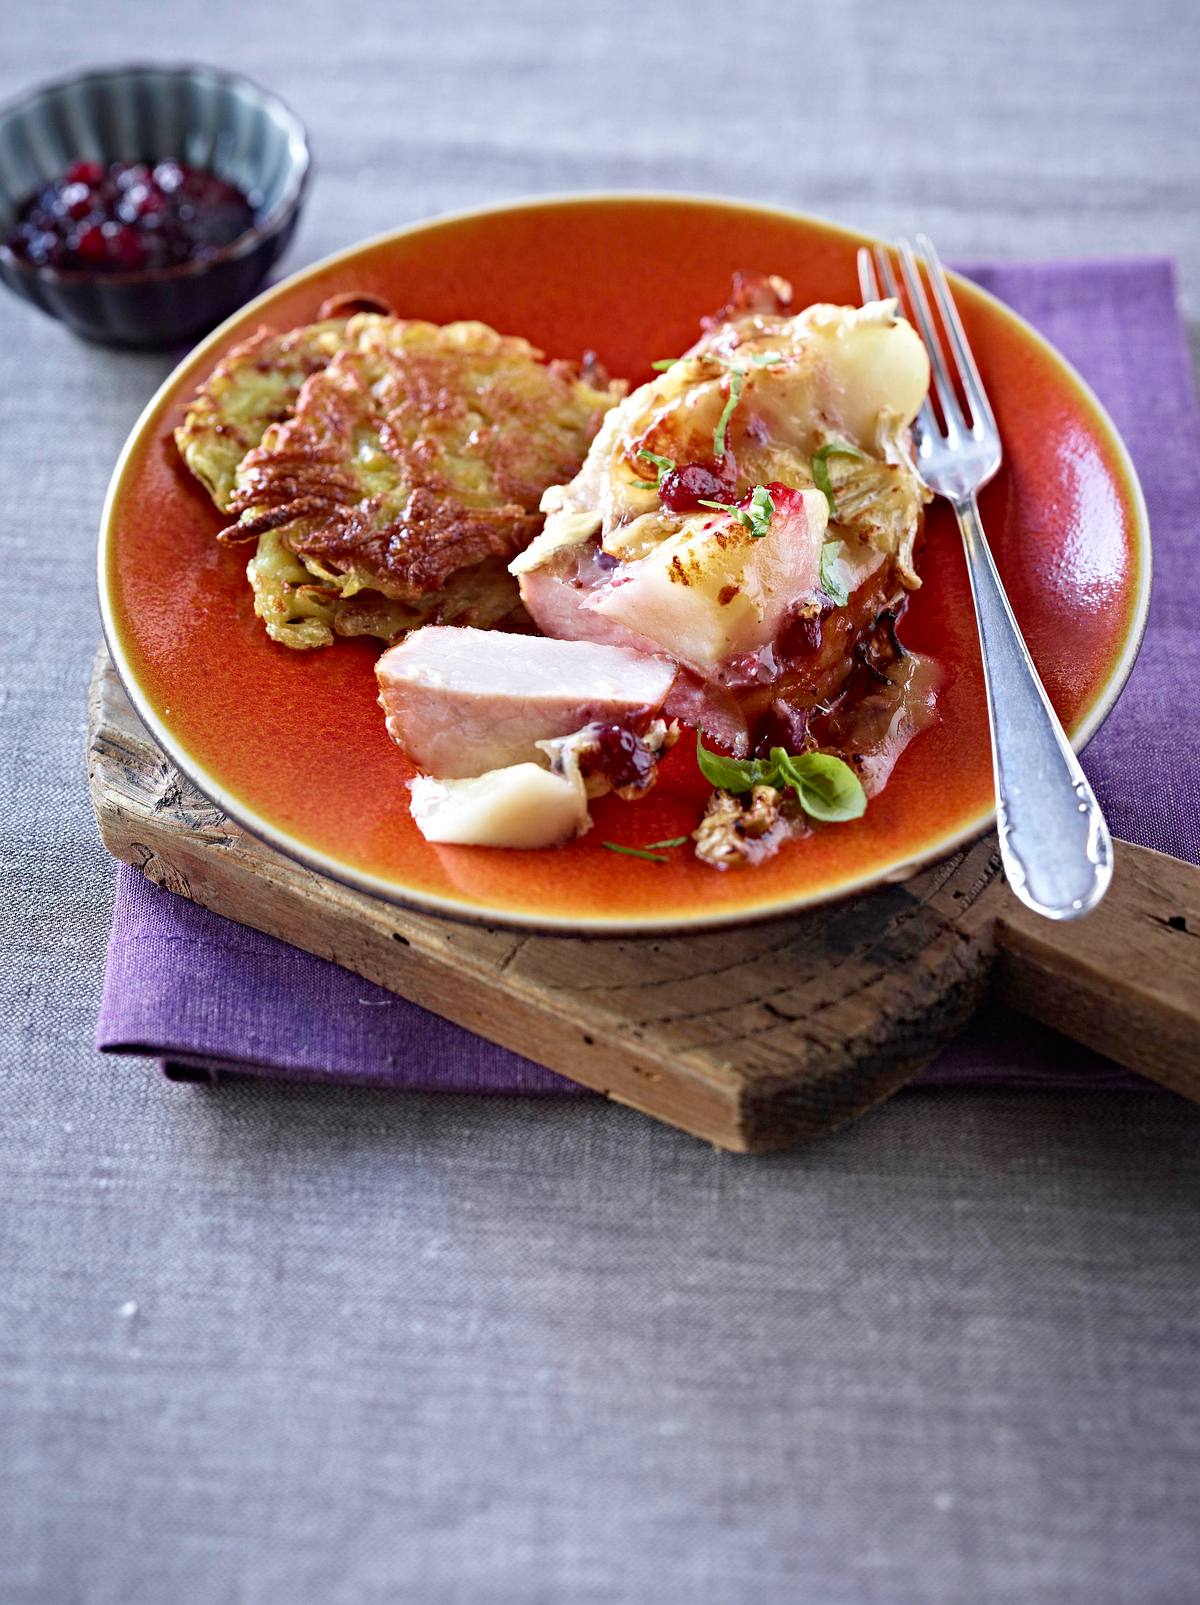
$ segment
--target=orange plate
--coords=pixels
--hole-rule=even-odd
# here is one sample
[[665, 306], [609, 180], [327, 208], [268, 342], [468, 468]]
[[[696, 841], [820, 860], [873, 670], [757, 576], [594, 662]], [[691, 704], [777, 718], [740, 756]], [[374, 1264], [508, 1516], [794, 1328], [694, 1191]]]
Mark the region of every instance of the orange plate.
[[[360, 640], [302, 653], [271, 643], [253, 613], [243, 550], [217, 546], [218, 513], [178, 460], [171, 434], [194, 390], [229, 346], [265, 320], [282, 329], [310, 320], [331, 293], [359, 290], [381, 294], [403, 315], [441, 322], [469, 317], [529, 338], [552, 356], [574, 357], [593, 347], [613, 373], [643, 383], [654, 359], [679, 353], [695, 339], [700, 316], [722, 304], [738, 267], [780, 273], [795, 285], [795, 304], [856, 301], [855, 250], [866, 237], [799, 215], [711, 199], [613, 195], [540, 200], [443, 219], [390, 234], [326, 260], [267, 292], [216, 331], [180, 365], [144, 411], [115, 469], [101, 526], [100, 588], [106, 636], [120, 675], [146, 725], [182, 770], [247, 830], [315, 869], [376, 895], [457, 917], [575, 932], [609, 933], [702, 927], [780, 914], [903, 876], [987, 828], [993, 808], [988, 732], [976, 633], [958, 532], [944, 505], [932, 508], [923, 560], [924, 587], [913, 598], [901, 632], [912, 648], [935, 655], [951, 672], [937, 726], [916, 738], [861, 822], [823, 828], [754, 871], [718, 873], [676, 848], [665, 866], [606, 851], [603, 842], [642, 844], [691, 832], [707, 793], [686, 738], [664, 762], [658, 787], [641, 803], [599, 800], [590, 835], [564, 848], [532, 852], [429, 846], [412, 826], [405, 783], [414, 770], [386, 735], [371, 671], [378, 647]], [[979, 288], [956, 278], [955, 291], [999, 421], [1007, 461], [982, 498], [984, 519], [1014, 609], [1054, 703], [1079, 745], [1097, 728], [1131, 669], [1146, 611], [1150, 566], [1146, 513], [1133, 468], [1111, 421], [1078, 376], [1032, 329]]]

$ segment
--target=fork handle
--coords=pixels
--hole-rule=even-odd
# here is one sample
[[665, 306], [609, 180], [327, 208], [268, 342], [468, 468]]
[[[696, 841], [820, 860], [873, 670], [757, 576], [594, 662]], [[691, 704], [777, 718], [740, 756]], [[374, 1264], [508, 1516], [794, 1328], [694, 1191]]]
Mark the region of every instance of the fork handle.
[[962, 535], [980, 635], [995, 777], [1000, 851], [1008, 882], [1015, 895], [1033, 911], [1055, 920], [1070, 920], [1091, 910], [1105, 894], [1112, 876], [1113, 850], [1107, 823], [1050, 703], [1013, 614], [983, 530], [975, 496], [954, 503]]

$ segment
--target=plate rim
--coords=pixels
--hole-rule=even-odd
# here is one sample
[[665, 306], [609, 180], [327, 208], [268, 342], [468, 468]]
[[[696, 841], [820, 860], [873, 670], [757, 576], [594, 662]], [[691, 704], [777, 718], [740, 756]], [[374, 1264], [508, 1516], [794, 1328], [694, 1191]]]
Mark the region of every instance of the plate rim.
[[[415, 913], [475, 925], [555, 936], [634, 938], [642, 936], [689, 935], [748, 926], [799, 914], [904, 881], [978, 839], [995, 823], [995, 808], [986, 808], [959, 828], [929, 842], [916, 857], [800, 895], [794, 894], [750, 907], [686, 917], [567, 916], [497, 909], [411, 889], [355, 868], [283, 832], [225, 789], [170, 731], [141, 687], [123, 647], [110, 591], [113, 522], [117, 497], [137, 446], [183, 369], [194, 365], [225, 339], [230, 328], [275, 298], [357, 255], [430, 229], [514, 211], [592, 202], [626, 202], [706, 205], [805, 223], [856, 246], [890, 243], [882, 238], [809, 212], [707, 192], [601, 189], [530, 195], [430, 216], [368, 237], [306, 265], [244, 303], [180, 358], [143, 407], [123, 444], [110, 477], [100, 517], [97, 553], [97, 593], [103, 636], [117, 675], [140, 721], [187, 780], [249, 834], [298, 864], [361, 894]], [[1027, 320], [979, 283], [948, 269], [950, 281], [979, 296], [1045, 353], [1072, 383], [1105, 435], [1131, 507], [1137, 570], [1134, 604], [1127, 633], [1100, 695], [1069, 739], [1075, 752], [1081, 752], [1107, 718], [1129, 679], [1146, 631], [1152, 579], [1152, 540], [1146, 499], [1131, 454], [1106, 407], [1074, 365]]]

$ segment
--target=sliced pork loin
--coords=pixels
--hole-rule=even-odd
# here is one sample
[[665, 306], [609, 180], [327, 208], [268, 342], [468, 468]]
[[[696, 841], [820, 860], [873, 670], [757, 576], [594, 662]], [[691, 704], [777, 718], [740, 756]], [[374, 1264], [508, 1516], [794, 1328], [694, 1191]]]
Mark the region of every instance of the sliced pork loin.
[[567, 735], [595, 722], [621, 723], [642, 729], [659, 713], [676, 676], [676, 664], [666, 659], [592, 641], [564, 640], [454, 627], [428, 626], [414, 631], [380, 657], [376, 669], [388, 732], [422, 771], [440, 778], [473, 777], [505, 766], [539, 760], [536, 742]]

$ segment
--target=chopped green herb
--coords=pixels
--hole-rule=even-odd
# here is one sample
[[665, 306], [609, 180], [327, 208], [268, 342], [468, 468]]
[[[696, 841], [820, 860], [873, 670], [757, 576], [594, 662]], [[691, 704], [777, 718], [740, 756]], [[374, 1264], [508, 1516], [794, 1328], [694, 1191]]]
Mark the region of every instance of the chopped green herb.
[[649, 488], [661, 488], [663, 480], [667, 473], [671, 472], [676, 466], [672, 459], [657, 454], [645, 449], [640, 449], [636, 456], [651, 463], [658, 471], [658, 477], [654, 486]]
[[781, 747], [773, 747], [768, 758], [732, 759], [705, 750], [699, 731], [697, 737], [697, 761], [703, 775], [714, 786], [732, 793], [745, 793], [757, 786], [790, 787], [795, 791], [802, 808], [813, 818], [827, 822], [844, 822], [861, 817], [866, 808], [866, 797], [858, 777], [843, 760], [831, 754], [815, 752], [790, 755]]
[[842, 542], [834, 540], [824, 542], [821, 549], [820, 560], [819, 581], [821, 588], [836, 606], [845, 606], [848, 600], [848, 591], [837, 573], [836, 566]]
[[665, 863], [669, 861], [665, 855], [657, 853], [644, 849], [608, 841], [604, 841], [600, 844], [606, 849], [615, 853], [630, 856], [657, 863]]
[[[696, 355], [704, 360], [715, 362], [730, 373], [730, 393], [714, 433], [714, 454], [719, 459], [724, 455], [726, 428], [739, 399], [745, 372], [739, 359], [728, 358], [712, 352], [701, 352]], [[784, 360], [783, 354], [775, 351], [749, 354], [748, 361], [754, 367], [766, 366]], [[665, 372], [686, 358], [657, 359], [650, 364], [653, 371]]]
[[634, 480], [630, 482], [633, 487], [648, 490], [657, 490], [659, 487], [657, 481]]
[[768, 532], [775, 513], [775, 506], [770, 494], [765, 486], [759, 485], [753, 489], [749, 506], [743, 519], [752, 537], [756, 539], [764, 537]]
[[815, 485], [825, 494], [831, 518], [837, 514], [834, 492], [829, 471], [828, 462], [831, 457], [840, 456], [861, 460], [865, 460], [866, 454], [854, 445], [841, 441], [831, 441], [819, 448], [812, 458], [812, 472]]
[[743, 508], [733, 504], [700, 498], [700, 505], [730, 512], [749, 532], [754, 539], [762, 539], [768, 532], [776, 509], [766, 486], [757, 485], [751, 495], [749, 507]]
[[657, 841], [640, 846], [632, 846], [606, 841], [601, 844], [605, 849], [624, 855], [638, 857], [652, 862], [665, 863], [669, 861], [665, 856], [653, 849], [672, 849], [686, 844], [691, 839], [687, 836], [679, 836]]
[[713, 352], [704, 352], [697, 354], [704, 360], [711, 361], [732, 371], [744, 371], [742, 363], [748, 361], [751, 366], [759, 367], [769, 365], [785, 360], [782, 353], [773, 351], [751, 354], [744, 358], [739, 351], [737, 357], [725, 357]]
[[713, 434], [714, 455], [718, 462], [725, 456], [727, 427], [741, 395], [744, 373], [740, 368], [730, 368], [729, 394]]

